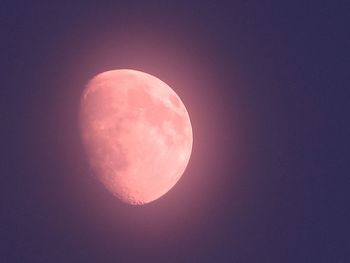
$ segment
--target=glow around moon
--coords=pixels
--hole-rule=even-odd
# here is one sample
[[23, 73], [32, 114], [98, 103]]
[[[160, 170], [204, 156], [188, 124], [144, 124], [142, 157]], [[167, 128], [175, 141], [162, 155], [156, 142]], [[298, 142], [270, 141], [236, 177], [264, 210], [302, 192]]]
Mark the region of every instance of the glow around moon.
[[98, 178], [108, 190], [125, 202], [132, 204], [143, 204], [153, 201], [165, 194], [175, 185], [182, 175], [188, 163], [192, 149], [192, 129], [188, 113], [183, 103], [174, 91], [166, 84], [154, 76], [139, 71], [123, 69], [104, 72], [94, 77], [88, 84], [81, 97], [80, 122], [82, 136], [90, 164]]

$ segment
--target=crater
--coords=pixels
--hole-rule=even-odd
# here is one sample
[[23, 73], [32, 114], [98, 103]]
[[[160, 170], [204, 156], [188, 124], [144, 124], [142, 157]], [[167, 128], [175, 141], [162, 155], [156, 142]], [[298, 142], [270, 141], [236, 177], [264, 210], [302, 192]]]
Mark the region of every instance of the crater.
[[173, 105], [178, 108], [181, 106], [181, 102], [179, 98], [175, 95], [171, 94], [169, 97], [170, 100]]

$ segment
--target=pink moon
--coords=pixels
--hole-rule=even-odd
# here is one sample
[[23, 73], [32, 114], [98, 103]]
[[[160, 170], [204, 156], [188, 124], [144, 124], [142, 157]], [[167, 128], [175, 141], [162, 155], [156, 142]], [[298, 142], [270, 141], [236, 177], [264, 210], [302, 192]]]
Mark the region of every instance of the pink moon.
[[110, 192], [126, 203], [138, 205], [149, 203], [159, 198], [169, 191], [178, 181], [185, 171], [191, 155], [193, 139], [191, 123], [188, 112], [178, 95], [165, 83], [152, 75], [139, 71], [127, 69], [102, 72], [89, 81], [81, 97], [80, 116], [80, 123], [82, 139], [88, 157], [89, 163], [97, 177]]

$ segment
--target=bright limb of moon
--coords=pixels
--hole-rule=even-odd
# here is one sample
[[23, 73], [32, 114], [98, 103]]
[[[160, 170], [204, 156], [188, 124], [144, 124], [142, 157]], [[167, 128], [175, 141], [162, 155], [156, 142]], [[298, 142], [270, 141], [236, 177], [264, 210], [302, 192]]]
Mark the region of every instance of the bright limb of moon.
[[188, 112], [178, 95], [165, 83], [153, 76], [143, 72], [127, 69], [121, 69], [104, 72], [94, 77], [87, 85], [81, 97], [80, 118], [81, 134], [90, 164], [99, 179], [109, 191], [122, 200], [131, 204], [145, 204], [157, 199], [169, 191], [177, 182], [184, 172], [189, 161], [192, 149], [193, 140], [191, 123]]

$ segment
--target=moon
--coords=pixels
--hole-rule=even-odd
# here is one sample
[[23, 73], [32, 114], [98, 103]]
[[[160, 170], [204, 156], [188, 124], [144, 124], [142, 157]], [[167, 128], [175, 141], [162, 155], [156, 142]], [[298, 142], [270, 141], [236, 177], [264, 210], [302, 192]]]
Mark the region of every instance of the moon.
[[192, 150], [193, 139], [192, 128], [189, 115], [183, 103], [177, 94], [165, 83], [152, 75], [139, 71], [128, 69], [106, 71], [97, 75], [89, 81], [81, 96], [80, 115], [80, 127], [82, 139], [90, 165], [99, 180], [111, 193], [126, 203], [137, 205], [149, 203], [159, 198], [169, 191], [178, 181], [184, 172], [188, 164]]

